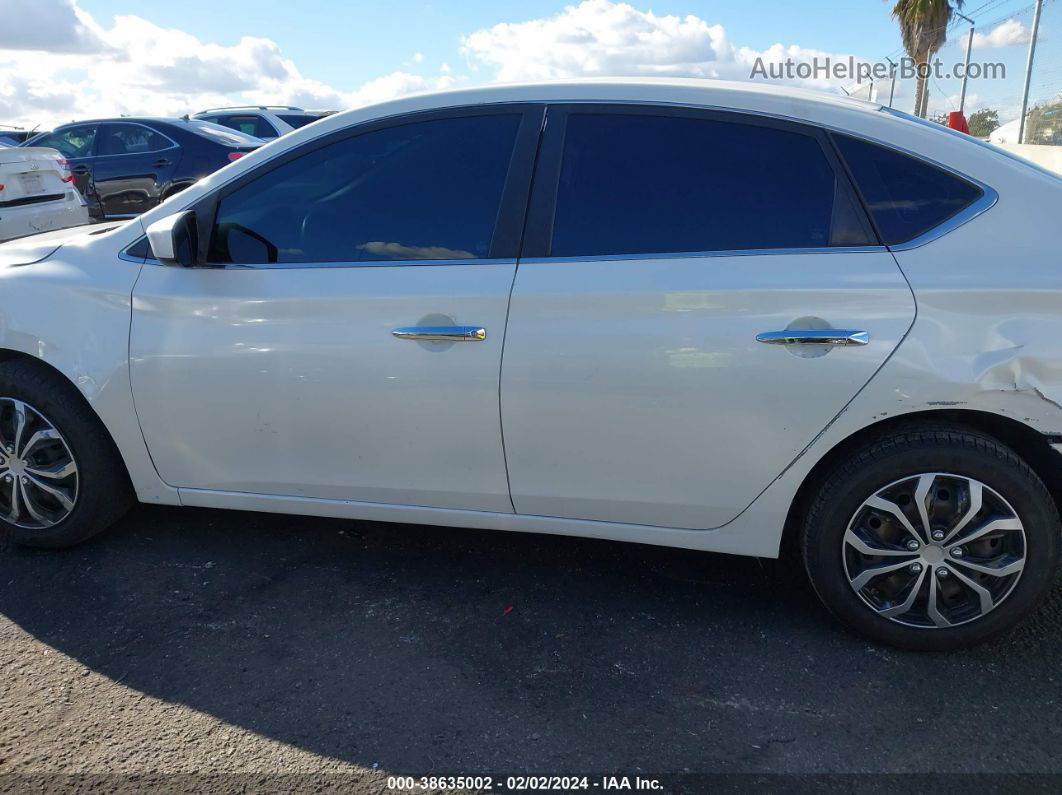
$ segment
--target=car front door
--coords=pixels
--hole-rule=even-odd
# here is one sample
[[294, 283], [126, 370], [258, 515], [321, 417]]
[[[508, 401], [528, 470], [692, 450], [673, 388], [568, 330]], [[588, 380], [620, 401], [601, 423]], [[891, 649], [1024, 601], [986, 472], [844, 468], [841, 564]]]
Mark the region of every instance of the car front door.
[[144, 125], [133, 123], [104, 123], [100, 129], [93, 167], [95, 188], [105, 215], [109, 217], [125, 217], [142, 213], [158, 204], [171, 179], [182, 153], [181, 148], [165, 135]]
[[554, 106], [549, 111], [525, 245], [512, 294], [501, 384], [502, 417], [513, 502], [517, 513], [690, 529], [714, 528], [736, 518], [835, 417], [884, 363], [914, 321], [913, 294], [890, 253], [879, 244], [826, 135], [813, 128], [745, 115], [630, 107]]
[[131, 336], [132, 383], [138, 414], [153, 461], [165, 482], [183, 488], [512, 513], [502, 449], [498, 397], [502, 340], [542, 107], [509, 108], [423, 115], [339, 133], [275, 158], [196, 206], [197, 219], [209, 231], [209, 267], [186, 268], [146, 265], [136, 285]]

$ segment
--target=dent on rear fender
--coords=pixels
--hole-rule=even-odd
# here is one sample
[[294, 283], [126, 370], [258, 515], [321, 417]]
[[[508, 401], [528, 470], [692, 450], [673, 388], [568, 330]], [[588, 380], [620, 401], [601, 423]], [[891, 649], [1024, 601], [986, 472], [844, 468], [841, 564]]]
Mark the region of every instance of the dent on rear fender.
[[889, 369], [902, 375], [895, 383], [894, 398], [904, 412], [932, 408], [960, 408], [998, 413], [1023, 422], [1046, 434], [1056, 434], [1062, 431], [1062, 318], [1038, 315], [1001, 318], [985, 323], [985, 317], [971, 316], [958, 325], [954, 316], [949, 317], [947, 323], [936, 323], [923, 316], [897, 355], [897, 368]]

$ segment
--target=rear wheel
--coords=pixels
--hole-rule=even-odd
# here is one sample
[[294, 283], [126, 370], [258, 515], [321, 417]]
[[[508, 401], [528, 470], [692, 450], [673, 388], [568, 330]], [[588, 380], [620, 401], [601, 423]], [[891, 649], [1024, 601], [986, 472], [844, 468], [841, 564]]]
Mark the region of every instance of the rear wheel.
[[77, 544], [105, 528], [127, 511], [133, 500], [124, 466], [106, 430], [79, 393], [64, 378], [33, 361], [20, 359], [0, 363], [0, 528], [20, 545], [54, 548]]
[[827, 607], [847, 625], [875, 640], [910, 649], [943, 650], [976, 644], [1010, 628], [1030, 613], [1049, 592], [1059, 557], [1060, 521], [1055, 503], [1039, 478], [1014, 452], [993, 438], [956, 426], [924, 426], [898, 431], [874, 442], [827, 475], [806, 518], [803, 534], [804, 560], [813, 585]]

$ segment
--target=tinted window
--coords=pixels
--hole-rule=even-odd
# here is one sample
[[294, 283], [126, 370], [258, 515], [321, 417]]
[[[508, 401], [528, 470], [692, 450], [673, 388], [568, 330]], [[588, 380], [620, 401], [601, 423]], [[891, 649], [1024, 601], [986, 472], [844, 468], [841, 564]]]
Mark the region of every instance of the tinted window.
[[320, 114], [276, 114], [280, 119], [295, 129], [302, 127], [322, 117]]
[[916, 159], [887, 148], [846, 136], [836, 135], [835, 140], [847, 163], [886, 244], [896, 244], [910, 240], [944, 221], [981, 197], [981, 189], [951, 174]]
[[601, 114], [574, 114], [568, 119], [554, 224], [552, 256], [567, 256], [818, 247], [869, 244], [854, 201], [832, 168], [815, 137], [777, 128], [680, 116]]
[[261, 138], [274, 138], [278, 136], [277, 131], [265, 120], [257, 116], [247, 115], [231, 115], [218, 117], [217, 123], [246, 135]]
[[151, 249], [150, 244], [146, 236], [141, 238], [131, 245], [126, 250], [126, 254], [131, 257], [147, 259], [148, 258], [153, 258], [153, 253]]
[[97, 151], [98, 155], [139, 154], [150, 153], [174, 146], [166, 137], [144, 126], [128, 124], [109, 124], [104, 126]]
[[419, 122], [370, 132], [320, 147], [284, 164], [241, 187], [220, 202], [211, 250], [211, 260], [224, 263], [293, 263], [482, 258], [488, 255], [520, 116], [506, 114]]
[[54, 148], [68, 158], [85, 157], [92, 155], [93, 145], [97, 129], [95, 125], [81, 125], [61, 130], [50, 134], [41, 139], [33, 141], [32, 146]]

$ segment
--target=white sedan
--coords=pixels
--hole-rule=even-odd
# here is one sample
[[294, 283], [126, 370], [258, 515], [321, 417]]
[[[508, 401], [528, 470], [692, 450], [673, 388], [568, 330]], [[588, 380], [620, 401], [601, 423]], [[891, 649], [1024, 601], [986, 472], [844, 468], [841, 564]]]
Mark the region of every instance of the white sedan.
[[1062, 426], [1062, 268], [1056, 239], [1062, 180], [982, 143], [874, 104], [790, 90], [695, 81], [588, 81], [468, 90], [408, 98], [333, 116], [252, 153], [127, 224], [30, 238], [0, 247], [0, 523], [22, 544], [55, 548], [85, 540], [118, 518], [133, 501], [576, 535], [773, 558], [790, 539], [829, 610], [875, 640], [909, 648], [944, 649], [975, 643], [1011, 627], [1035, 608], [1051, 587], [1059, 559]]
[[68, 163], [58, 151], [49, 148], [31, 147], [11, 147], [0, 144], [0, 242], [53, 230], [89, 224], [89, 217], [86, 202], [76, 188]]

